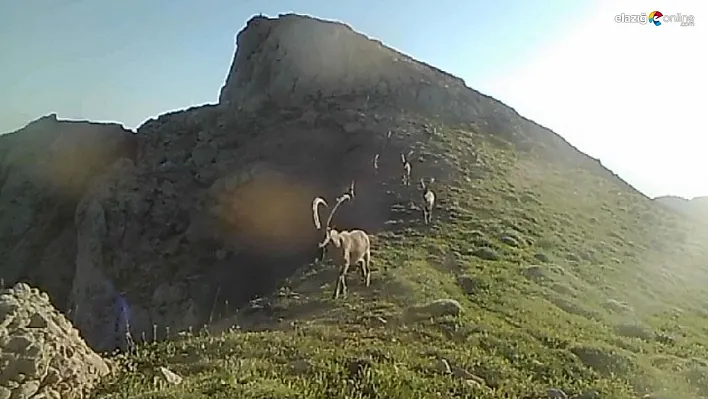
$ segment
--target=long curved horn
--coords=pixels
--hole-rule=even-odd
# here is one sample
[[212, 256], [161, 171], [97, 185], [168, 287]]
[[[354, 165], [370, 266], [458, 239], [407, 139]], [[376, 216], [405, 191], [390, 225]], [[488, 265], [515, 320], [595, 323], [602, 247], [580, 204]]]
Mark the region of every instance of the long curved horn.
[[423, 178], [421, 178], [420, 181], [421, 186], [423, 191], [427, 190], [426, 189], [426, 185]]
[[325, 235], [325, 237], [322, 242], [318, 243], [318, 247], [321, 248], [325, 247], [329, 242], [331, 239], [331, 235], [330, 231], [327, 231]]
[[337, 199], [337, 202], [332, 209], [330, 213], [326, 224], [326, 228], [329, 228], [334, 215], [338, 209], [341, 204], [345, 201], [351, 200], [351, 197], [349, 193], [346, 193]]
[[313, 201], [312, 205], [313, 217], [314, 222], [315, 226], [318, 230], [321, 229], [321, 224], [319, 216], [319, 205], [323, 205], [327, 207], [328, 205], [326, 201], [320, 197], [316, 197]]
[[355, 196], [355, 180], [352, 180], [349, 188], [349, 192], [348, 192], [353, 199]]

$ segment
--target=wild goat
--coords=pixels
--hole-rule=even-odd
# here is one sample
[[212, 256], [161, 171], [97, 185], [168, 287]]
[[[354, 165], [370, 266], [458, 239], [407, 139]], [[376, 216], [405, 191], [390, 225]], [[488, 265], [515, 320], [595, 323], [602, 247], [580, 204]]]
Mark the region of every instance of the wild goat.
[[[371, 278], [370, 263], [371, 258], [370, 249], [370, 240], [368, 234], [362, 230], [339, 231], [331, 227], [331, 222], [334, 215], [341, 204], [345, 201], [352, 200], [348, 192], [340, 196], [329, 214], [325, 227], [325, 236], [322, 242], [317, 245], [324, 249], [327, 245], [331, 244], [334, 249], [333, 253], [337, 253], [341, 259], [337, 259], [341, 264], [335, 290], [333, 296], [335, 300], [341, 295], [346, 297], [347, 289], [345, 278], [351, 265], [361, 264], [361, 269], [362, 277], [367, 287], [370, 285]], [[313, 218], [316, 229], [322, 229], [318, 210], [320, 204], [328, 206], [325, 200], [317, 196], [313, 201]]]
[[388, 145], [391, 139], [393, 133], [390, 129], [387, 133], [386, 139], [383, 144], [381, 151], [381, 153], [385, 152], [386, 148]]
[[386, 138], [381, 147], [380, 152], [376, 153], [373, 159], [373, 163], [374, 173], [378, 175], [379, 169], [379, 162], [380, 154], [384, 154], [392, 135], [392, 131], [390, 129], [387, 133]]
[[424, 222], [426, 225], [430, 223], [432, 218], [432, 214], [435, 203], [435, 196], [434, 192], [430, 189], [430, 185], [436, 180], [433, 178], [431, 178], [428, 185], [425, 184], [424, 179], [421, 178], [420, 182], [423, 192], [423, 208]]
[[[410, 186], [410, 182], [411, 166], [410, 162], [406, 159], [406, 154], [405, 156], [402, 152], [401, 155], [401, 160], [403, 165], [403, 169], [402, 184], [405, 186]], [[413, 152], [409, 152], [409, 157], [412, 153]]]
[[[355, 180], [352, 180], [349, 186], [342, 195], [348, 195], [350, 199], [355, 199]], [[326, 253], [326, 249], [324, 246], [320, 246], [317, 256], [315, 257], [315, 261], [323, 261], [325, 257]], [[319, 231], [321, 229], [319, 220], [316, 211], [314, 203], [313, 204], [313, 209], [315, 220], [315, 225]]]

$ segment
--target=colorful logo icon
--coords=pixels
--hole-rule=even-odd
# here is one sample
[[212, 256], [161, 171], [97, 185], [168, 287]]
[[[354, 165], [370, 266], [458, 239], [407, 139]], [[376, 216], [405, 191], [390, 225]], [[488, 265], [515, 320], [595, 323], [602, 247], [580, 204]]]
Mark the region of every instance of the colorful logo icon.
[[656, 26], [660, 26], [661, 24], [660, 20], [659, 19], [664, 16], [663, 15], [660, 11], [652, 11], [649, 15], [649, 22], [655, 24]]

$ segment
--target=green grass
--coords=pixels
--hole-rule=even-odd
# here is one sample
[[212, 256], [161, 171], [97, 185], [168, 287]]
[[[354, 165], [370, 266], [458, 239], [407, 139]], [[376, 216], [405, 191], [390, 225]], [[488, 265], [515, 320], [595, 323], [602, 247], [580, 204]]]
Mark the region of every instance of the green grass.
[[[337, 301], [331, 300], [336, 269], [333, 265], [306, 265], [269, 299], [273, 318], [255, 323], [257, 312], [244, 310], [206, 331], [166, 342], [142, 344], [134, 355], [115, 358], [121, 369], [93, 392], [96, 398], [474, 398], [546, 398], [548, 388], [562, 389], [569, 397], [631, 399], [653, 392], [662, 392], [675, 399], [708, 397], [708, 292], [706, 268], [708, 235], [704, 227], [669, 212], [595, 171], [560, 164], [532, 152], [516, 152], [510, 145], [474, 132], [445, 128], [417, 152], [431, 154], [457, 173], [454, 180], [437, 188], [440, 207], [433, 227], [414, 226], [386, 231], [374, 236], [372, 287], [364, 288], [357, 269], [348, 276], [349, 296]], [[440, 298], [456, 298], [465, 310], [460, 316], [409, 322], [399, 317], [409, 306]], [[169, 385], [156, 376], [158, 366], [165, 366], [185, 378], [180, 385]], [[404, 223], [420, 216], [402, 204], [400, 215]], [[441, 358], [449, 362], [451, 374], [441, 368]], [[480, 155], [478, 164], [471, 163], [472, 151]], [[261, 331], [246, 331], [258, 323]]]

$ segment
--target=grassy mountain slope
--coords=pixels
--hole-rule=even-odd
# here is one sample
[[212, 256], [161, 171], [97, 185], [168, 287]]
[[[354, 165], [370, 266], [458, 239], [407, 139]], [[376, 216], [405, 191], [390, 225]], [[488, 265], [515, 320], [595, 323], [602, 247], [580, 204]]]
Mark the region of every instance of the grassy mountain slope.
[[[636, 398], [648, 393], [664, 392], [665, 398], [708, 398], [708, 321], [705, 228], [658, 206], [614, 177], [580, 165], [573, 167], [528, 148], [523, 152], [487, 131], [430, 120], [425, 122], [438, 126], [434, 137], [411, 135], [417, 155], [426, 159], [425, 164], [445, 165], [446, 175], [436, 187], [439, 203], [433, 226], [423, 226], [419, 210], [410, 203], [420, 198], [418, 189], [401, 187], [397, 168], [384, 174], [375, 189], [386, 190], [394, 204], [384, 228], [374, 235], [372, 287], [364, 288], [356, 268], [348, 275], [349, 295], [337, 301], [331, 299], [336, 273], [335, 265], [306, 264], [277, 291], [234, 316], [228, 315], [205, 330], [164, 342], [141, 344], [135, 354], [115, 358], [124, 367], [93, 394], [98, 398], [428, 398], [432, 397], [547, 398], [551, 388], [579, 398]], [[465, 308], [461, 315], [414, 321], [401, 317], [410, 306], [441, 298], [454, 298]], [[158, 366], [165, 366], [185, 379], [175, 386], [156, 378]], [[413, 180], [428, 176], [414, 165]], [[357, 200], [343, 206], [356, 208]], [[399, 127], [411, 121], [398, 120]]]

